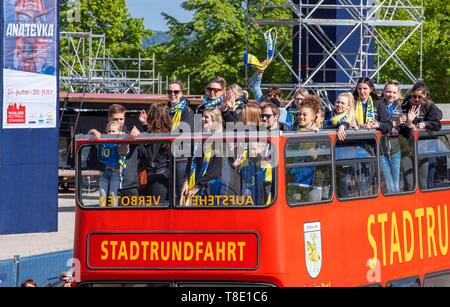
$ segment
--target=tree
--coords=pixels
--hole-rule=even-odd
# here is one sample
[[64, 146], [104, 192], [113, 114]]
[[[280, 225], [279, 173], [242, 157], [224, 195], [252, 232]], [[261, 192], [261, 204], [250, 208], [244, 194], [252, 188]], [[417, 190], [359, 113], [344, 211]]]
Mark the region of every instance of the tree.
[[[437, 103], [449, 103], [450, 61], [450, 48], [449, 44], [450, 24], [450, 19], [448, 13], [448, 0], [434, 0], [432, 1], [424, 1], [424, 15], [425, 19], [423, 25], [423, 79], [429, 89], [431, 99]], [[420, 32], [418, 29], [411, 37], [399, 50], [397, 54], [403, 61], [408, 68], [418, 77], [418, 73], [420, 68], [419, 56], [420, 52]], [[411, 80], [404, 74], [401, 71], [396, 64], [391, 61], [383, 67], [380, 73], [380, 82], [386, 82], [394, 79], [406, 84], [411, 83]], [[400, 36], [405, 30], [386, 27], [378, 28], [391, 46], [395, 43]], [[397, 12], [394, 19], [403, 20], [410, 18], [406, 12]], [[420, 0], [413, 0], [412, 5], [420, 5]], [[380, 49], [382, 57], [385, 54]]]
[[125, 56], [136, 56], [140, 52], [145, 52], [141, 45], [143, 37], [147, 38], [154, 34], [151, 30], [145, 29], [143, 18], [132, 18], [126, 7], [126, 0], [78, 0], [80, 4], [80, 17], [78, 21], [70, 21], [68, 14], [73, 7], [74, 1], [68, 0], [64, 0], [60, 2], [60, 27], [61, 31], [74, 32], [91, 32], [95, 34], [105, 34], [106, 48], [112, 57]]
[[[197, 93], [203, 93], [208, 82], [218, 76], [224, 77], [228, 84], [236, 83], [242, 86], [244, 85], [244, 72], [243, 55], [245, 51], [246, 32], [245, 15], [245, 1], [239, 0], [222, 1], [218, 0], [187, 0], [180, 5], [185, 9], [194, 12], [192, 21], [184, 23], [180, 22], [175, 18], [167, 14], [163, 14], [169, 26], [172, 39], [165, 47], [164, 52], [159, 55], [158, 62], [162, 62], [162, 66], [158, 66], [158, 70], [164, 74], [184, 80], [190, 75], [191, 91]], [[266, 48], [259, 30], [250, 29], [249, 34], [249, 50], [261, 60], [266, 58]], [[291, 77], [287, 69], [283, 69], [284, 64], [276, 61], [270, 65], [265, 78], [290, 81]], [[290, 10], [283, 9], [281, 10], [273, 10], [270, 14], [274, 17], [279, 15], [292, 16]], [[286, 28], [278, 29], [280, 37], [291, 29]], [[270, 1], [284, 3], [284, 0]], [[284, 56], [290, 61], [291, 55]], [[268, 26], [261, 31], [269, 30]]]
[[[155, 33], [145, 28], [143, 18], [132, 18], [127, 9], [125, 0], [65, 0], [60, 2], [60, 27], [61, 31], [70, 32], [86, 32], [94, 34], [105, 34], [105, 40], [106, 56], [112, 58], [136, 58], [140, 55], [143, 58], [153, 58], [153, 52], [158, 51], [157, 47], [150, 46], [145, 49], [142, 45], [143, 38], [148, 38]], [[89, 54], [79, 54], [77, 55], [84, 58], [84, 70], [81, 68], [81, 64], [73, 60], [74, 58], [73, 52], [68, 56], [71, 57], [70, 63], [75, 63], [73, 69], [75, 71], [87, 71], [87, 66], [90, 64], [88, 60]], [[138, 61], [113, 61], [118, 69], [138, 70]], [[141, 63], [141, 70], [152, 70], [151, 62], [147, 61]], [[64, 57], [67, 52], [67, 44], [62, 41], [60, 48], [61, 55]], [[99, 47], [100, 40], [92, 40], [92, 49], [95, 54]], [[93, 69], [109, 69], [100, 61], [95, 61], [96, 65]], [[138, 72], [128, 72], [126, 78], [138, 78]], [[74, 9], [79, 11], [74, 21], [72, 20]], [[63, 74], [66, 74], [65, 67], [61, 67]], [[77, 4], [80, 6], [73, 6]]]

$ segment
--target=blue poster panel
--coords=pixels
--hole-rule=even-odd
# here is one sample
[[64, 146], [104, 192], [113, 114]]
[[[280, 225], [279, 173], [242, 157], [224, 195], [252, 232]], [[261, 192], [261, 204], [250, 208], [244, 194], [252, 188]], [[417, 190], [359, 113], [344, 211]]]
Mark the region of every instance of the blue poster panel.
[[3, 0], [4, 21], [3, 30], [4, 35], [3, 50], [3, 128], [56, 128], [57, 78], [56, 74], [57, 58], [57, 3], [53, 0]]
[[0, 104], [0, 118], [0, 234], [7, 234], [41, 232], [53, 232], [58, 230], [58, 114], [58, 105], [59, 7], [57, 0], [1, 0], [0, 5]]

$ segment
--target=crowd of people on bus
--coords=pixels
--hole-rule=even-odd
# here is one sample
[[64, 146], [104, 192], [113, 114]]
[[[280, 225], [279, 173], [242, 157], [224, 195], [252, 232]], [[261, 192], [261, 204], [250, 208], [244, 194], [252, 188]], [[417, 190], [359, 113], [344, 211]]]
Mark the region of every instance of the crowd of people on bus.
[[[406, 99], [403, 99], [398, 81], [389, 81], [385, 86], [383, 92], [379, 94], [370, 78], [364, 77], [359, 79], [353, 92], [343, 92], [337, 96], [333, 109], [325, 108], [318, 96], [301, 87], [295, 91], [290, 102], [284, 107], [280, 88], [270, 87], [264, 96], [260, 88], [263, 71], [259, 71], [251, 86], [256, 102], [250, 101], [248, 93], [236, 84], [228, 86], [225, 80], [219, 77], [212, 80], [207, 84], [203, 101], [197, 106], [192, 105], [184, 93], [184, 87], [181, 81], [170, 82], [167, 89], [168, 104], [151, 104], [148, 110], [142, 110], [138, 117], [143, 127], [134, 127], [128, 131], [125, 125], [126, 109], [119, 105], [111, 105], [106, 130], [109, 134], [129, 134], [132, 139], [143, 133], [199, 132], [194, 125], [194, 115], [198, 113], [202, 120], [201, 132], [212, 133], [226, 131], [230, 122], [235, 129], [238, 124], [254, 128], [254, 131], [320, 131], [324, 129], [335, 129], [338, 141], [346, 141], [348, 131], [362, 128], [379, 130], [385, 135], [396, 129], [407, 140], [415, 129], [424, 129], [437, 132], [441, 127], [442, 112], [429, 98], [427, 86], [422, 82], [418, 82], [408, 91]], [[170, 175], [169, 158], [172, 144], [166, 143], [130, 144], [126, 146], [97, 145], [98, 160], [105, 165], [100, 180], [100, 196], [124, 196], [157, 195], [166, 200], [170, 194], [169, 179]], [[202, 194], [207, 195], [219, 191], [223, 192], [223, 188], [215, 184], [224, 178], [241, 177], [241, 183], [239, 188], [227, 187], [240, 193], [250, 192], [248, 179], [254, 181], [256, 177], [247, 174], [271, 174], [270, 158], [246, 144], [234, 144], [234, 150], [241, 153], [228, 158], [217, 155], [216, 143], [192, 142], [191, 155], [176, 156], [176, 199]], [[396, 138], [381, 138], [380, 166], [389, 193], [399, 192], [401, 145]], [[271, 175], [257, 180], [266, 183], [251, 193], [266, 196], [260, 203], [266, 203], [271, 193], [267, 189], [267, 183], [271, 184]], [[374, 168], [362, 166], [358, 171], [367, 178], [373, 177]], [[428, 160], [419, 165], [426, 170], [432, 162]], [[100, 139], [100, 132], [93, 129], [89, 133]], [[248, 166], [251, 161], [258, 169], [250, 170]], [[426, 185], [426, 178], [420, 181], [421, 187]], [[250, 151], [255, 153], [254, 157], [249, 156]], [[202, 154], [195, 153], [201, 148]]]

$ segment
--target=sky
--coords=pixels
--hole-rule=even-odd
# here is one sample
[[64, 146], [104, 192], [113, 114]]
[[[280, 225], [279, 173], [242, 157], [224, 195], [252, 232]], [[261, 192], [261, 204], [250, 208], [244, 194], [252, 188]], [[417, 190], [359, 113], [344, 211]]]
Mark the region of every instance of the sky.
[[127, 7], [130, 14], [135, 18], [144, 18], [144, 26], [148, 29], [159, 31], [167, 31], [169, 30], [162, 16], [161, 17], [161, 12], [164, 12], [176, 18], [180, 21], [185, 22], [190, 21], [192, 17], [192, 13], [184, 10], [179, 5], [185, 0], [126, 0]]

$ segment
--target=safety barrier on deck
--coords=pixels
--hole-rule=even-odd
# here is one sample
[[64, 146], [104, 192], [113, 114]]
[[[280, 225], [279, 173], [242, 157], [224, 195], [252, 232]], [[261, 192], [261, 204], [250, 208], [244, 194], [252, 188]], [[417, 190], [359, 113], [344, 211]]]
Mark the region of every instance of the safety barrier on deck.
[[23, 257], [16, 255], [14, 259], [0, 260], [0, 287], [20, 287], [22, 282], [28, 279], [33, 279], [36, 283], [38, 287], [42, 287], [47, 279], [59, 276], [63, 272], [70, 272], [72, 269], [72, 264], [73, 250], [62, 251], [50, 253]]

